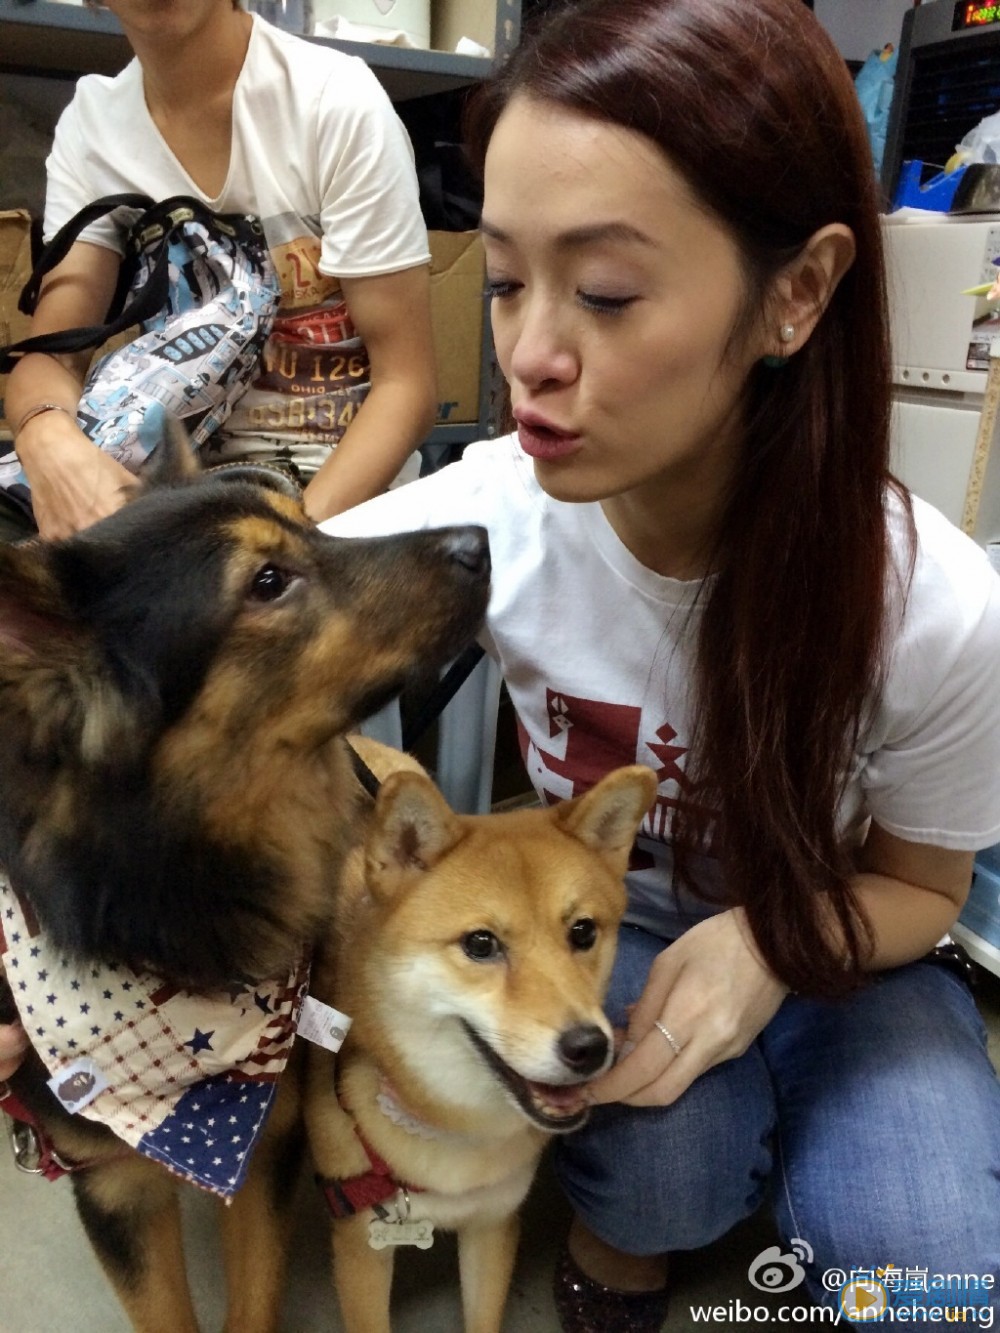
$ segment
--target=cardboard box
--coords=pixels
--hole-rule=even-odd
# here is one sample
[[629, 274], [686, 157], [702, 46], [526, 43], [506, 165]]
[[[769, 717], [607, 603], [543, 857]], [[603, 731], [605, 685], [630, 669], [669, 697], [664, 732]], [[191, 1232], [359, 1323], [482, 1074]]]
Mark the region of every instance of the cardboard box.
[[[31, 319], [18, 313], [17, 304], [21, 290], [31, 273], [30, 214], [24, 210], [0, 211], [0, 346], [5, 346], [27, 335]], [[3, 414], [3, 403], [7, 376], [0, 375], [0, 435], [9, 439], [11, 430]]]
[[312, 0], [313, 24], [329, 23], [333, 19], [341, 18], [361, 27], [360, 40], [380, 40], [379, 31], [374, 32], [370, 38], [366, 37], [363, 29], [385, 30], [386, 34], [402, 32], [416, 48], [430, 48], [431, 17], [429, 0], [369, 0]]
[[498, 7], [506, 11], [512, 8], [509, 0], [432, 0], [431, 11], [431, 44], [433, 49], [452, 53], [460, 37], [468, 37], [494, 55]]
[[476, 422], [479, 417], [480, 373], [483, 330], [485, 267], [482, 241], [477, 231], [454, 232], [430, 231], [431, 255], [431, 302], [439, 403], [437, 419], [439, 424]]

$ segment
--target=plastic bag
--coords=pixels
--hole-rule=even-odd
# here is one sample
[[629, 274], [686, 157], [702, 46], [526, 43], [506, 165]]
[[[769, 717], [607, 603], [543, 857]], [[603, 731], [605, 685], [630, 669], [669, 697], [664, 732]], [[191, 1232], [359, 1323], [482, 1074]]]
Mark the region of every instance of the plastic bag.
[[890, 45], [881, 50], [872, 51], [855, 77], [855, 85], [867, 126], [876, 172], [880, 171], [884, 153], [898, 54]]
[[949, 162], [948, 169], [960, 164], [977, 163], [1000, 164], [1000, 110], [988, 115], [966, 134], [956, 147], [956, 153]]

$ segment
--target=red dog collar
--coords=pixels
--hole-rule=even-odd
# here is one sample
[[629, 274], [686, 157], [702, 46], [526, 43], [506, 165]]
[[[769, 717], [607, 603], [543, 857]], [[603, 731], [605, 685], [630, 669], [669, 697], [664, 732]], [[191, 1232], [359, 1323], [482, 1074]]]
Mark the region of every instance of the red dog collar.
[[352, 1216], [395, 1196], [400, 1189], [405, 1189], [412, 1193], [419, 1191], [395, 1179], [388, 1164], [375, 1152], [356, 1126], [355, 1131], [369, 1159], [369, 1170], [356, 1176], [338, 1180], [316, 1177], [333, 1218], [344, 1218]]
[[0, 1108], [8, 1118], [8, 1130], [16, 1167], [24, 1173], [43, 1176], [49, 1180], [57, 1180], [70, 1173], [84, 1169], [92, 1163], [75, 1163], [67, 1161], [58, 1155], [51, 1140], [42, 1128], [37, 1119], [11, 1090], [8, 1085], [0, 1084]]

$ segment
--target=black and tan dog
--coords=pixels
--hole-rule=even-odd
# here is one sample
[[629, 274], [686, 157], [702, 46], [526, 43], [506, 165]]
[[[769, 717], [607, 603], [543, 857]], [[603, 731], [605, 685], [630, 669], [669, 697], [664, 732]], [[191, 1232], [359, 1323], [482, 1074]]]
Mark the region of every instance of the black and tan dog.
[[[350, 840], [356, 786], [341, 734], [398, 691], [414, 669], [443, 664], [476, 632], [488, 595], [488, 550], [482, 529], [460, 528], [374, 540], [335, 540], [316, 531], [286, 487], [263, 469], [229, 469], [193, 477], [183, 442], [160, 447], [159, 477], [128, 507], [70, 540], [0, 549], [0, 860], [20, 898], [66, 959], [157, 974], [194, 993], [288, 975], [303, 947], [325, 925], [339, 864]], [[82, 1223], [134, 1326], [145, 1333], [195, 1333], [197, 1325], [184, 1274], [175, 1177], [100, 1126], [64, 1111], [48, 1088], [42, 1060], [33, 1053], [12, 1081], [11, 1091], [66, 1163], [87, 1165], [72, 1176]], [[283, 1076], [272, 1113], [224, 1225], [230, 1333], [263, 1333], [276, 1325], [287, 1214], [298, 1136], [296, 1079]]]

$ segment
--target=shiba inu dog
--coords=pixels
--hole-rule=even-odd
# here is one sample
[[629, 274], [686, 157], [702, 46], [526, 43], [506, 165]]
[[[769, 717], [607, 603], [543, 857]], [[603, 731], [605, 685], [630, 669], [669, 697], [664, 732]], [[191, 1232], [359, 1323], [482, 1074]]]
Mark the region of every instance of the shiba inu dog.
[[[50, 1175], [69, 1169], [83, 1226], [135, 1328], [143, 1333], [197, 1333], [185, 1276], [176, 1195], [179, 1178], [190, 1178], [236, 1200], [224, 1213], [230, 1333], [264, 1333], [276, 1325], [286, 1221], [301, 1135], [296, 1079], [278, 1075], [290, 1050], [302, 950], [322, 931], [356, 818], [357, 785], [341, 735], [399, 690], [415, 668], [440, 667], [474, 635], [485, 609], [490, 576], [484, 531], [459, 528], [374, 540], [342, 540], [317, 532], [287, 482], [265, 469], [235, 467], [193, 476], [187, 444], [174, 440], [157, 449], [158, 474], [142, 495], [113, 516], [65, 541], [0, 547], [0, 862], [9, 880], [0, 885], [0, 952], [6, 977], [5, 1019], [16, 1004], [35, 1049], [0, 1095], [0, 1108], [17, 1115], [28, 1163]], [[235, 1090], [254, 1108], [247, 1131], [261, 1140], [249, 1158], [241, 1142], [223, 1147], [213, 1109]], [[233, 1028], [229, 1066], [219, 1041]], [[162, 1066], [164, 1088], [151, 1087], [153, 1066]]]
[[329, 941], [316, 964], [312, 992], [353, 1021], [339, 1055], [309, 1047], [305, 1114], [312, 1157], [332, 1212], [334, 1280], [347, 1333], [387, 1333], [394, 1248], [399, 1242], [426, 1246], [435, 1227], [457, 1230], [465, 1329], [479, 1333], [499, 1331], [517, 1245], [519, 1210], [549, 1135], [578, 1128], [588, 1116], [583, 1084], [612, 1063], [612, 1033], [601, 1009], [625, 902], [623, 879], [636, 830], [655, 793], [655, 775], [639, 765], [614, 771], [583, 796], [553, 807], [482, 816], [455, 815], [414, 760], [361, 738], [350, 740], [382, 783], [363, 844], [346, 862]]

